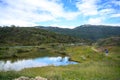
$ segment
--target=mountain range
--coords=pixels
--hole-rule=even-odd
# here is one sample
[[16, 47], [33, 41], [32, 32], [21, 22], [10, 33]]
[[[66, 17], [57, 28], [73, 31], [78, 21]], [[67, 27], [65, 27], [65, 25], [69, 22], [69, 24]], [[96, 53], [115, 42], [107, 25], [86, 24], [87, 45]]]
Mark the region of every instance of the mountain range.
[[57, 33], [67, 35], [76, 37], [82, 39], [88, 39], [94, 41], [98, 40], [99, 39], [111, 37], [116, 36], [120, 36], [120, 26], [114, 26], [100, 25], [83, 25], [79, 26], [75, 28], [71, 29], [65, 28], [54, 27], [50, 26], [46, 27], [42, 26], [35, 26], [35, 27], [43, 29]]
[[87, 43], [96, 42], [97, 40], [111, 37], [120, 37], [120, 26], [112, 26], [96, 25], [82, 25], [75, 28], [71, 29], [66, 28], [52, 27], [48, 26], [50, 27], [39, 26], [29, 27], [19, 27], [13, 26], [7, 27], [9, 26], [4, 27], [0, 27], [0, 46], [4, 46], [2, 45], [9, 46], [20, 45], [24, 46], [31, 45], [39, 45], [45, 43], [79, 43], [80, 42], [85, 43], [83, 42]]

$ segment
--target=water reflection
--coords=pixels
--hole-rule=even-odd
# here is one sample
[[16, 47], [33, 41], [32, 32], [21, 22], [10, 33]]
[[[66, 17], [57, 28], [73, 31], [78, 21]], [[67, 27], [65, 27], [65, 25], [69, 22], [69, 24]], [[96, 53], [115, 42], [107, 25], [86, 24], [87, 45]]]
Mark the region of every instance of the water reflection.
[[0, 61], [0, 70], [5, 71], [14, 70], [18, 71], [25, 68], [38, 67], [47, 66], [51, 65], [58, 66], [63, 65], [74, 64], [78, 64], [76, 62], [70, 61], [69, 62], [69, 57], [63, 57], [65, 58], [61, 57], [45, 57], [41, 58], [32, 59], [24, 60], [26, 59], [22, 60], [18, 60], [14, 62], [10, 61], [11, 60], [5, 61]]

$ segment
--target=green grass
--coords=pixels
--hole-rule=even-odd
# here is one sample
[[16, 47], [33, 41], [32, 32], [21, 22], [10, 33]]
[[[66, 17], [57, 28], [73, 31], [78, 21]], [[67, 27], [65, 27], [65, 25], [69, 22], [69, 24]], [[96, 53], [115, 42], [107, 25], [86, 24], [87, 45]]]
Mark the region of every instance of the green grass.
[[115, 64], [116, 63], [112, 62], [109, 65], [109, 62], [91, 62], [87, 63], [83, 63], [75, 65], [63, 66], [57, 67], [49, 66], [51, 67], [35, 68], [25, 69], [19, 72], [23, 75], [31, 77], [38, 76], [46, 77], [47, 78], [51, 80], [118, 80], [120, 77], [119, 78], [120, 72], [119, 66], [120, 68], [120, 66]]
[[3, 72], [5, 71], [0, 71], [0, 80], [11, 80], [17, 77], [22, 76], [17, 72], [13, 71]]
[[[39, 76], [47, 78], [50, 80], [120, 80], [120, 47], [116, 47], [112, 46], [113, 47], [106, 47], [108, 48], [110, 53], [109, 54], [108, 56], [105, 56], [104, 52], [97, 52], [93, 50], [92, 50], [91, 46], [73, 46], [71, 47], [66, 47], [66, 48], [65, 52], [72, 58], [70, 59], [80, 62], [79, 64], [63, 66], [55, 67], [53, 66], [33, 68], [24, 69], [16, 73], [17, 72], [12, 72], [11, 71], [11, 75], [15, 75], [16, 76], [10, 76], [9, 74], [10, 72], [0, 72], [0, 78], [1, 76], [0, 80], [11, 80], [8, 78], [11, 77], [11, 79], [20, 76], [25, 76], [32, 77]], [[4, 73], [4, 75], [2, 74]], [[4, 77], [4, 79], [2, 78]], [[5, 75], [5, 78], [4, 76]]]
[[75, 46], [67, 48], [67, 50], [66, 50], [68, 54], [71, 58], [71, 59], [79, 62], [91, 61], [95, 60], [94, 61], [103, 59], [105, 57], [103, 53], [99, 52], [99, 53], [91, 49], [91, 46], [78, 46], [74, 47]]
[[34, 58], [38, 57], [51, 56], [56, 56], [61, 54], [59, 54], [55, 53], [60, 51], [56, 50], [55, 52], [54, 48], [44, 45], [45, 46], [42, 45], [40, 46], [21, 46], [7, 47], [0, 47], [0, 59], [10, 59], [25, 58]]

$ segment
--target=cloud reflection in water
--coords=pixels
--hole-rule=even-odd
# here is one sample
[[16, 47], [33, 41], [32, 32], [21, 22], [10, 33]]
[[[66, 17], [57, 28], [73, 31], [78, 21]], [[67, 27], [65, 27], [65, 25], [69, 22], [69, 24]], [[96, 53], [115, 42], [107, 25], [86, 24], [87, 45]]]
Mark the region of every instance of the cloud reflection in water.
[[0, 61], [0, 70], [9, 71], [10, 70], [14, 70], [18, 71], [25, 68], [38, 67], [47, 66], [52, 65], [56, 66], [65, 65], [72, 64], [76, 64], [76, 62], [70, 61], [69, 62], [69, 57], [63, 57], [65, 58], [61, 57], [43, 57], [43, 58], [29, 59], [27, 60], [23, 59], [25, 60], [20, 60], [13, 62], [9, 61], [11, 60], [4, 61]]

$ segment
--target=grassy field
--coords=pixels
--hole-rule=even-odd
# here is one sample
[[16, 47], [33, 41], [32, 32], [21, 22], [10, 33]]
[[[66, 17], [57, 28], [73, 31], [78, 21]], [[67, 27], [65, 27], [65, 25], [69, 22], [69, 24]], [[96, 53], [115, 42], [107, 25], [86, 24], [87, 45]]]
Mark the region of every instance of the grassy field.
[[25, 76], [32, 77], [39, 76], [47, 78], [49, 80], [120, 80], [120, 47], [113, 47], [115, 46], [105, 47], [109, 49], [109, 53], [108, 56], [105, 55], [103, 51], [96, 52], [98, 51], [93, 50], [91, 46], [70, 46], [65, 48], [65, 52], [71, 57], [71, 61], [72, 60], [79, 62], [79, 64], [63, 66], [59, 66], [57, 67], [53, 66], [33, 68], [24, 69], [18, 72], [13, 71], [5, 72], [0, 72], [0, 80], [12, 80], [14, 78], [21, 76]]

